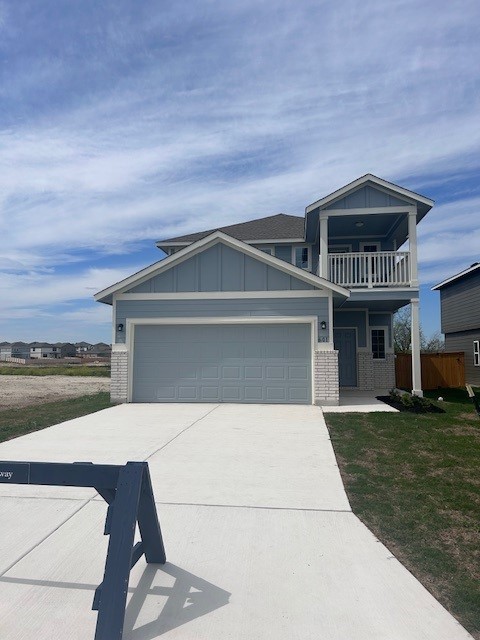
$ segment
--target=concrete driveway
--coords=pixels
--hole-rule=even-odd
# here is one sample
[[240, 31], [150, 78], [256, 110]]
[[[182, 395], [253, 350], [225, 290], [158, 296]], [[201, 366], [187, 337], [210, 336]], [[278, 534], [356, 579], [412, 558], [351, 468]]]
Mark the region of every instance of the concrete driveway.
[[[145, 564], [142, 559], [132, 571], [124, 637], [134, 640], [161, 638], [207, 640], [225, 639], [426, 640], [459, 640], [471, 637], [350, 511], [321, 410], [314, 406], [212, 405], [123, 405], [65, 423], [0, 445], [0, 459], [122, 463], [128, 460], [148, 460], [169, 561], [164, 567]], [[77, 489], [0, 485], [0, 637], [10, 640], [93, 640], [97, 613], [90, 611], [94, 589], [101, 582], [108, 539], [102, 535], [106, 506], [90, 489]]]

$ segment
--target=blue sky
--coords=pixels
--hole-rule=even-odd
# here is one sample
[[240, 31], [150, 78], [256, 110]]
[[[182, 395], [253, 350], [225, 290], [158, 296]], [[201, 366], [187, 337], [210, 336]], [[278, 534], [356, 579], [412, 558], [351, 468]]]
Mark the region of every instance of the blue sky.
[[110, 340], [110, 307], [93, 302], [93, 293], [162, 257], [154, 245], [156, 239], [282, 212], [302, 215], [305, 206], [368, 171], [435, 199], [436, 206], [419, 227], [422, 322], [427, 335], [439, 328], [438, 294], [429, 291], [431, 285], [480, 259], [480, 27], [480, 4], [475, 0], [443, 2], [417, 0], [316, 2], [298, 1], [172, 2], [15, 0], [0, 2], [0, 340]]

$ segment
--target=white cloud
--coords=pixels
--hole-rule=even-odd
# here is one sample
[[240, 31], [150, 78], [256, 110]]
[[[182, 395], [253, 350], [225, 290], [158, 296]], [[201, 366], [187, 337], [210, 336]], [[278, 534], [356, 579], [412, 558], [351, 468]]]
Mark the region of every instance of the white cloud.
[[[89, 296], [90, 285], [100, 289], [130, 270], [90, 270], [82, 262], [81, 249], [103, 255], [132, 251], [139, 242], [210, 228], [282, 211], [302, 215], [304, 206], [368, 171], [419, 189], [429, 184], [433, 190], [477, 167], [480, 144], [478, 70], [471, 60], [480, 59], [480, 42], [472, 28], [479, 17], [478, 3], [468, 0], [438, 8], [435, 2], [363, 3], [350, 0], [336, 4], [279, 2], [274, 12], [270, 3], [247, 2], [216, 4], [186, 12], [180, 4], [167, 8], [154, 2], [134, 17], [121, 14], [109, 21], [102, 46], [71, 57], [67, 67], [45, 51], [33, 68], [29, 57], [12, 82], [3, 84], [3, 97], [13, 104], [9, 126], [0, 132], [0, 235], [2, 239], [0, 289], [3, 316]], [[457, 202], [436, 207], [420, 227], [422, 274], [427, 279], [457, 263], [458, 247], [462, 246], [462, 259], [472, 260], [478, 240], [478, 196], [458, 194]], [[26, 99], [52, 86], [52, 103], [33, 117], [13, 117]], [[56, 100], [56, 94], [73, 74], [87, 71], [99, 85], [79, 86], [75, 99]], [[57, 273], [61, 265], [79, 262], [69, 275]], [[94, 77], [105, 65], [101, 83]], [[73, 51], [77, 33], [71, 33]]]

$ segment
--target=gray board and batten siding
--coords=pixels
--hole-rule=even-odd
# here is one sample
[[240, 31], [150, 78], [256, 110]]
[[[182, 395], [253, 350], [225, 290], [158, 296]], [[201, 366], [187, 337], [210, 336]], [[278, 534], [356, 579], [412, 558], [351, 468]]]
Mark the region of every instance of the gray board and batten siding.
[[480, 270], [476, 270], [470, 274], [465, 275], [461, 280], [446, 285], [440, 290], [441, 302], [441, 328], [443, 333], [447, 334], [453, 332], [457, 332], [475, 329], [480, 329]]
[[168, 325], [139, 325], [135, 328], [133, 366], [132, 402], [227, 402], [250, 403], [312, 403], [312, 373], [311, 324], [287, 324]]
[[[195, 318], [263, 317], [285, 316], [289, 317], [312, 316], [318, 317], [318, 333], [319, 341], [327, 342], [328, 338], [328, 307], [329, 299], [325, 297], [311, 297], [307, 298], [254, 298], [183, 300], [117, 300], [115, 325], [121, 324], [126, 325], [126, 320], [130, 318], [146, 319], [169, 318], [190, 318], [195, 325]], [[125, 343], [125, 331], [116, 333], [116, 343]], [[323, 331], [320, 325], [323, 320], [327, 323], [327, 328]]]
[[314, 290], [313, 286], [272, 266], [221, 243], [217, 243], [163, 272], [150, 278], [126, 291], [124, 293], [171, 293], [239, 291], [308, 290]]
[[445, 352], [465, 352], [465, 381], [470, 384], [480, 386], [480, 366], [474, 364], [474, 341], [480, 341], [480, 328], [467, 331], [445, 334]]
[[406, 199], [401, 199], [391, 194], [372, 186], [366, 185], [324, 207], [321, 209], [330, 210], [341, 209], [360, 208], [398, 206], [407, 206], [412, 203]]

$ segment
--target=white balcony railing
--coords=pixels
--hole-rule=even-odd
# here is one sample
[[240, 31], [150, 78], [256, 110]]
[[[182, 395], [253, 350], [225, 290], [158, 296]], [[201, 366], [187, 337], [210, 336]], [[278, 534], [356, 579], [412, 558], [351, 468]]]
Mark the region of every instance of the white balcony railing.
[[335, 253], [329, 254], [329, 279], [336, 284], [349, 288], [356, 287], [368, 288], [379, 287], [395, 287], [410, 286], [411, 282], [410, 275], [410, 252], [378, 251], [380, 252], [363, 252]]

